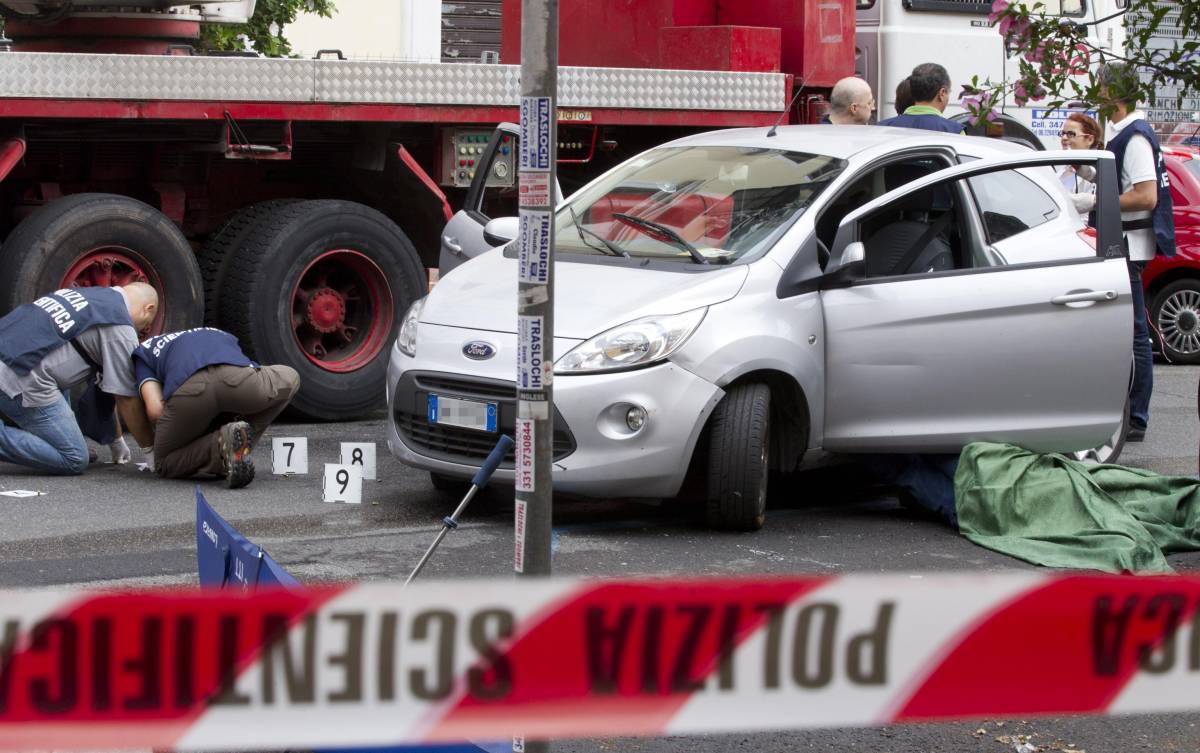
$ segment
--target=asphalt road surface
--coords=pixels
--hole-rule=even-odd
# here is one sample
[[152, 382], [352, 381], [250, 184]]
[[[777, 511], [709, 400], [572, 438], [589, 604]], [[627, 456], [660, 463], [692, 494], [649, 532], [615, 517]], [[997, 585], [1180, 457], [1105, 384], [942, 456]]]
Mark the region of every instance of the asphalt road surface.
[[[930, 518], [906, 510], [879, 490], [864, 487], [857, 473], [836, 470], [812, 474], [773, 494], [766, 527], [758, 533], [737, 535], [707, 532], [696, 510], [680, 504], [561, 500], [555, 509], [554, 566], [556, 574], [584, 575], [905, 572], [1026, 569], [1028, 565], [975, 546]], [[382, 413], [371, 420], [338, 424], [280, 424], [268, 436], [307, 436], [309, 441], [310, 476], [271, 476], [269, 440], [254, 450], [260, 473], [251, 486], [231, 492], [216, 481], [199, 481], [199, 487], [216, 509], [299, 578], [308, 581], [403, 579], [415, 564], [458, 499], [434, 490], [425, 474], [405, 469], [387, 454]], [[46, 478], [0, 462], [0, 491], [22, 489], [43, 493], [27, 498], [0, 497], [0, 589], [74, 585], [195, 584], [194, 481], [163, 481], [134, 467], [105, 464], [108, 449], [100, 449], [101, 461], [80, 478]], [[916, 752], [1011, 751], [1023, 739], [1043, 750], [1118, 751], [1200, 751], [1200, 715], [1164, 715], [1107, 719], [975, 720], [964, 723], [691, 738], [597, 739], [554, 743], [554, 751], [843, 751]], [[1144, 443], [1128, 445], [1121, 462], [1167, 474], [1197, 474], [1197, 367], [1157, 366], [1151, 428]], [[512, 489], [495, 488], [480, 495], [423, 573], [422, 578], [489, 577], [512, 570]], [[378, 441], [380, 481], [366, 483], [361, 507], [322, 503], [320, 464], [337, 461], [339, 441]], [[1200, 570], [1200, 552], [1170, 556], [1177, 570]]]

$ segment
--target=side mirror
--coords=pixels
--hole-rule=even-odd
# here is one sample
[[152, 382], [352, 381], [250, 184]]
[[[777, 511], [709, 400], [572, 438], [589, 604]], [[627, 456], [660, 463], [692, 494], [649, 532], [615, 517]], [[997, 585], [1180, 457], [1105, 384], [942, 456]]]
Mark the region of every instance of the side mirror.
[[519, 217], [500, 217], [491, 220], [484, 226], [483, 233], [485, 242], [494, 247], [506, 244], [515, 239], [519, 234]]
[[834, 287], [846, 285], [865, 276], [866, 267], [865, 262], [865, 246], [859, 240], [846, 245], [836, 263], [831, 261], [831, 267], [827, 271], [824, 277], [825, 283], [824, 287]]

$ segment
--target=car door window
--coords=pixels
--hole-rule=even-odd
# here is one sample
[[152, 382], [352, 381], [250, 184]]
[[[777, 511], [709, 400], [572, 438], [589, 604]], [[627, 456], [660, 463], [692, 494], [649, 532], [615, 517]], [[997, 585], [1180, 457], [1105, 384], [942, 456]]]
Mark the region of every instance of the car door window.
[[[946, 158], [930, 156], [907, 159], [877, 166], [868, 170], [841, 189], [836, 197], [822, 212], [816, 222], [817, 238], [826, 250], [832, 246], [839, 226], [843, 218], [856, 209], [885, 194], [915, 180], [950, 166], [950, 162]], [[822, 267], [825, 260], [821, 258]]]
[[966, 213], [968, 209], [958, 188], [952, 184], [937, 186], [914, 192], [862, 218], [858, 236], [864, 244], [866, 277], [879, 277], [918, 274], [967, 268], [974, 265]]
[[989, 243], [996, 243], [1041, 225], [1059, 216], [1059, 206], [1038, 184], [1016, 171], [1008, 170], [978, 176], [968, 179], [977, 203]]

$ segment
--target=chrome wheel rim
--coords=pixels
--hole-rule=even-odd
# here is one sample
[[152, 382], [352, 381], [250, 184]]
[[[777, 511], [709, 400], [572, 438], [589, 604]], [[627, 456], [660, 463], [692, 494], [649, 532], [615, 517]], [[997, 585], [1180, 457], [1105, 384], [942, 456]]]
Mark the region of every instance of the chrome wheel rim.
[[1162, 304], [1157, 319], [1157, 325], [1163, 346], [1181, 355], [1191, 355], [1200, 352], [1200, 290], [1186, 289], [1172, 294]]

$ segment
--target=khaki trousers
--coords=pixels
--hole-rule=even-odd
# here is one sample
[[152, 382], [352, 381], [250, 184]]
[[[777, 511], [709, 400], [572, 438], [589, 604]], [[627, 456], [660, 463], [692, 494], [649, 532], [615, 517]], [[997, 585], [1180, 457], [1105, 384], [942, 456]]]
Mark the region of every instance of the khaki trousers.
[[275, 365], [260, 368], [218, 365], [204, 368], [187, 379], [164, 404], [164, 410], [155, 428], [154, 455], [157, 474], [165, 478], [185, 478], [198, 473], [224, 474], [219, 443], [219, 429], [223, 424], [236, 420], [244, 420], [251, 424], [255, 443], [270, 424], [288, 404], [299, 388], [299, 374], [289, 366]]

